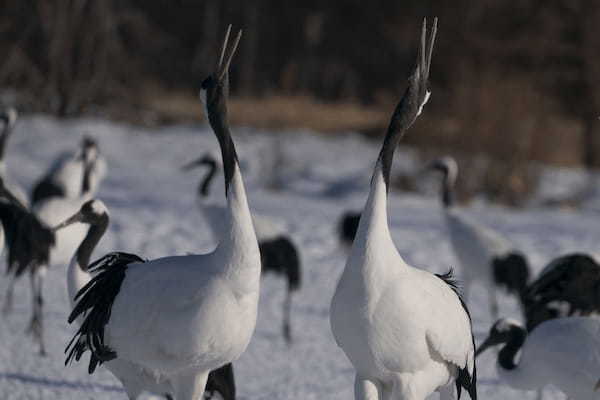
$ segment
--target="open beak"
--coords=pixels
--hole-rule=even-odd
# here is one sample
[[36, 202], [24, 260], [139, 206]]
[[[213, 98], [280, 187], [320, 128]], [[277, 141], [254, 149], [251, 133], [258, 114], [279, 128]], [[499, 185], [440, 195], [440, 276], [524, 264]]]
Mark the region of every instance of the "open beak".
[[477, 348], [475, 353], [475, 357], [477, 357], [483, 352], [490, 347], [491, 347], [497, 344], [492, 338], [490, 335], [478, 348]]
[[81, 222], [82, 220], [82, 213], [78, 212], [66, 220], [54, 227], [53, 230], [55, 232], [74, 223]]

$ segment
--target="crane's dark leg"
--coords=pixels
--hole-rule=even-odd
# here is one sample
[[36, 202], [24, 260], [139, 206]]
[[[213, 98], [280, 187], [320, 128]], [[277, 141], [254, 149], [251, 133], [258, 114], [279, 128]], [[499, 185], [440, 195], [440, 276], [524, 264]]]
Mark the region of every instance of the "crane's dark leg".
[[292, 343], [291, 328], [291, 313], [292, 293], [288, 285], [288, 289], [286, 297], [283, 308], [284, 317], [283, 324], [283, 335], [288, 345]]
[[8, 284], [5, 300], [3, 305], [2, 312], [5, 315], [9, 314], [12, 310], [13, 304], [13, 297], [14, 285], [16, 280], [16, 276], [13, 274], [10, 275], [10, 280]]
[[33, 310], [31, 322], [27, 331], [32, 334], [34, 338], [40, 345], [40, 355], [45, 356], [46, 354], [43, 336], [43, 314], [42, 309], [43, 305], [42, 288], [42, 274], [39, 268], [35, 268], [33, 272], [30, 274], [32, 295], [32, 300]]

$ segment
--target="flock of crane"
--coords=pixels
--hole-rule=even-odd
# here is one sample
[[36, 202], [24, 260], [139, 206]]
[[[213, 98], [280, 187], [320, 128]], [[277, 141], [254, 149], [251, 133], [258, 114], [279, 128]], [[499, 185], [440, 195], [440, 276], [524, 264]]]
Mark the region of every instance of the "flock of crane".
[[[229, 67], [241, 37], [241, 30], [231, 43], [229, 26], [213, 73], [202, 82], [201, 96], [209, 122], [220, 145], [222, 164], [208, 154], [184, 167], [188, 169], [203, 166], [208, 170], [198, 189], [198, 202], [218, 246], [211, 253], [167, 257], [151, 260], [124, 252], [112, 252], [92, 262], [92, 253], [111, 223], [107, 206], [94, 196], [106, 172], [106, 164], [94, 140], [85, 137], [78, 152], [59, 158], [33, 189], [30, 203], [24, 192], [8, 180], [3, 160], [7, 141], [18, 116], [13, 108], [2, 113], [3, 131], [0, 140], [0, 219], [9, 281], [2, 311], [11, 311], [14, 281], [24, 274], [30, 275], [33, 314], [28, 328], [44, 355], [43, 278], [49, 265], [68, 264], [67, 283], [71, 309], [68, 323], [76, 322], [77, 331], [66, 347], [66, 363], [79, 360], [89, 351], [89, 374], [102, 364], [119, 380], [131, 400], [146, 391], [177, 400], [216, 396], [227, 400], [236, 398], [232, 363], [246, 350], [256, 324], [261, 274], [270, 270], [287, 278], [288, 295], [284, 304], [283, 335], [291, 343], [291, 295], [301, 287], [301, 266], [298, 248], [285, 232], [285, 223], [274, 222], [250, 212], [236, 150], [227, 119]], [[590, 254], [569, 254], [552, 261], [532, 282], [526, 257], [498, 233], [472, 219], [453, 202], [453, 187], [459, 170], [451, 156], [438, 159], [427, 167], [442, 174], [441, 195], [449, 239], [461, 266], [462, 292], [451, 270], [441, 276], [407, 264], [395, 246], [388, 226], [387, 206], [392, 160], [399, 141], [419, 116], [430, 97], [429, 73], [437, 27], [436, 18], [429, 33], [424, 20], [416, 64], [405, 91], [393, 114], [373, 171], [367, 202], [360, 213], [345, 215], [340, 223], [340, 238], [350, 243], [349, 257], [330, 304], [330, 320], [333, 336], [355, 369], [355, 399], [399, 399], [422, 400], [437, 390], [443, 399], [460, 398], [462, 389], [477, 400], [476, 357], [491, 346], [503, 345], [497, 355], [498, 373], [505, 382], [517, 388], [541, 390], [550, 383], [573, 399], [600, 399], [600, 320], [593, 317], [600, 309], [600, 265]], [[474, 281], [486, 286], [492, 315], [496, 320], [484, 342], [476, 349], [467, 299]], [[501, 317], [496, 300], [496, 287], [503, 287], [520, 300], [525, 324]], [[211, 183], [219, 166], [224, 171], [226, 206], [208, 203]]]

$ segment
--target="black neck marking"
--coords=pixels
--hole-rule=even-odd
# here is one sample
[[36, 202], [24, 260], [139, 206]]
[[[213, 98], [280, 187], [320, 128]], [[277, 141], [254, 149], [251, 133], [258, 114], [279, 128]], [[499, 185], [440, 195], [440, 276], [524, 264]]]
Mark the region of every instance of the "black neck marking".
[[381, 166], [381, 171], [386, 187], [386, 191], [389, 191], [389, 185], [392, 162], [395, 150], [400, 140], [416, 118], [418, 108], [416, 95], [410, 85], [406, 90], [404, 95], [397, 106], [391, 118], [389, 126], [379, 155], [378, 162]]
[[211, 76], [203, 82], [202, 87], [207, 91], [206, 102], [206, 106], [208, 113], [208, 118], [211, 126], [218, 140], [221, 149], [225, 180], [225, 194], [228, 195], [229, 191], [229, 187], [234, 174], [238, 159], [235, 147], [231, 135], [227, 118], [227, 106], [226, 102], [228, 90], [228, 74], [225, 74], [223, 80], [219, 81], [215, 77]]
[[520, 350], [524, 343], [526, 338], [526, 332], [524, 328], [518, 327], [514, 327], [511, 333], [511, 336], [507, 343], [500, 351], [498, 355], [498, 362], [503, 369], [508, 370], [514, 370], [518, 365], [515, 361], [516, 354]]
[[210, 192], [210, 186], [214, 177], [216, 173], [217, 165], [215, 160], [209, 159], [204, 159], [201, 163], [208, 166], [208, 170], [205, 176], [198, 187], [198, 192], [199, 196], [204, 197], [208, 196]]
[[11, 134], [13, 129], [13, 127], [10, 123], [9, 117], [4, 114], [0, 116], [0, 117], [0, 118], [4, 123], [4, 127], [2, 132], [0, 135], [0, 160], [4, 160], [6, 145]]
[[105, 213], [100, 216], [99, 221], [98, 221], [90, 225], [86, 236], [78, 248], [76, 253], [79, 266], [84, 272], [87, 272], [91, 256], [98, 243], [106, 231], [109, 224], [109, 215]]
[[87, 156], [84, 156], [83, 162], [83, 171], [81, 191], [81, 196], [83, 196], [90, 192], [91, 188], [91, 175], [93, 168], [93, 162], [87, 160]]
[[449, 174], [447, 171], [444, 176], [444, 179], [442, 187], [442, 201], [445, 207], [448, 208], [454, 205], [454, 191], [452, 183], [451, 184]]

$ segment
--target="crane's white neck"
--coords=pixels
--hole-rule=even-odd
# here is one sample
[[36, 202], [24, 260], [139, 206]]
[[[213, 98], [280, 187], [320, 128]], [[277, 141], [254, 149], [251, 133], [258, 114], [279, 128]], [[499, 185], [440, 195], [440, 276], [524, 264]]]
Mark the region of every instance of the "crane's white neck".
[[72, 310], [75, 305], [75, 297], [79, 290], [83, 288], [91, 279], [90, 275], [87, 271], [87, 269], [84, 271], [79, 264], [77, 254], [75, 254], [72, 258], [68, 268], [67, 275], [67, 287], [70, 305]]
[[221, 238], [216, 251], [224, 261], [226, 274], [249, 289], [258, 289], [258, 284], [260, 277], [260, 255], [257, 241], [247, 200], [243, 181], [238, 163], [235, 161], [233, 174], [229, 186], [227, 200], [227, 209]]
[[[389, 230], [387, 210], [387, 191], [382, 172], [381, 159], [379, 159], [376, 164], [374, 173], [371, 182], [370, 192], [360, 220], [355, 240], [352, 247], [351, 258], [362, 257], [366, 257], [371, 260], [377, 260], [381, 257], [387, 257], [395, 253], [400, 260], [402, 260], [396, 249]], [[379, 264], [371, 262], [370, 264]]]

